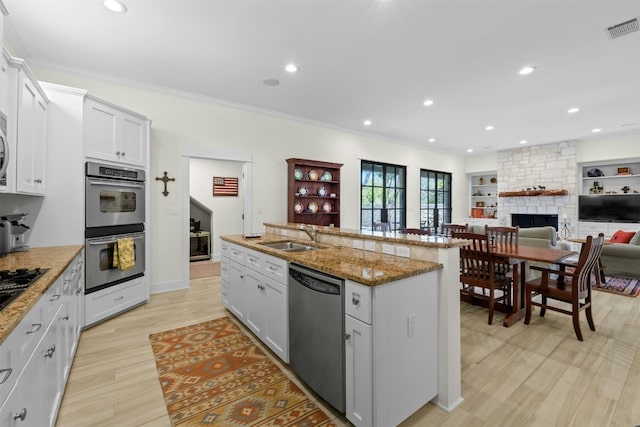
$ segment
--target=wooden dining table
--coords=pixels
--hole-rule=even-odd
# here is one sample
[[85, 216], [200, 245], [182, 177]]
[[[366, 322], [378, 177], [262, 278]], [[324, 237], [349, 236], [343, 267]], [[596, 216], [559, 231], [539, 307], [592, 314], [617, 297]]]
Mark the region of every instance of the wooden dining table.
[[527, 262], [534, 261], [553, 264], [557, 264], [570, 257], [576, 254], [576, 251], [518, 245], [510, 245], [497, 243], [491, 246], [491, 251], [499, 257], [513, 266], [513, 277], [512, 300], [511, 311], [506, 314], [503, 323], [505, 327], [511, 326], [524, 316], [523, 304], [524, 290], [527, 274]]

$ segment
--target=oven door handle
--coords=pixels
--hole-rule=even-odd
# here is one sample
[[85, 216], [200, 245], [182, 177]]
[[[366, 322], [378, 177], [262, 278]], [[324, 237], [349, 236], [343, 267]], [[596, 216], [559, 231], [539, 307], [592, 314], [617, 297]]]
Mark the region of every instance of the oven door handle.
[[114, 181], [101, 181], [89, 180], [89, 184], [92, 185], [116, 186], [119, 187], [140, 188], [140, 189], [144, 188], [144, 184], [138, 184], [126, 182]]
[[[90, 241], [88, 241], [88, 244], [93, 246], [94, 245], [101, 245], [113, 243], [116, 243], [118, 239], [110, 239], [110, 240]], [[134, 240], [142, 239], [145, 237], [143, 236], [136, 236], [134, 237], [130, 237]]]

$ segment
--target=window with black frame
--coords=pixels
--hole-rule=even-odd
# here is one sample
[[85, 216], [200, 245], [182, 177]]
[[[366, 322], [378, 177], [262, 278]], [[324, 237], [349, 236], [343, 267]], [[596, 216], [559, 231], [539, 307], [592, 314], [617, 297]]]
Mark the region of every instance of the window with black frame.
[[400, 230], [405, 227], [406, 221], [406, 166], [395, 165], [361, 160], [361, 230], [388, 231]]
[[451, 211], [452, 189], [451, 187], [452, 177], [451, 173], [421, 169], [420, 176], [420, 228], [430, 230], [432, 234], [439, 233], [440, 223], [451, 223]]

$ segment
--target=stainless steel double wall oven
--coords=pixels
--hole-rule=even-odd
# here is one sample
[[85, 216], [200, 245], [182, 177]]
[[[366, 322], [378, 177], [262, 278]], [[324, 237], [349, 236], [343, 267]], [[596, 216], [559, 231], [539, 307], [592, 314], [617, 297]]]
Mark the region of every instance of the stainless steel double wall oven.
[[[85, 269], [85, 293], [90, 293], [143, 276], [145, 271], [145, 232], [144, 228], [145, 212], [145, 170], [88, 162], [85, 168], [85, 254], [86, 258]], [[114, 267], [114, 250], [117, 246], [117, 240], [130, 237], [133, 241], [135, 266], [124, 271], [118, 267]]]

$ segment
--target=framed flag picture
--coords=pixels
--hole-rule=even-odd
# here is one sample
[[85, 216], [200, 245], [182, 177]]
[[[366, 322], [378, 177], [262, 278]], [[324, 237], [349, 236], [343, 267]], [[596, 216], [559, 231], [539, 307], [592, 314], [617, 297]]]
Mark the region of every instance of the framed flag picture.
[[230, 177], [213, 177], [213, 196], [238, 196], [238, 178]]

